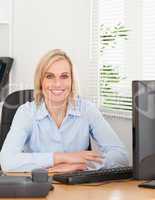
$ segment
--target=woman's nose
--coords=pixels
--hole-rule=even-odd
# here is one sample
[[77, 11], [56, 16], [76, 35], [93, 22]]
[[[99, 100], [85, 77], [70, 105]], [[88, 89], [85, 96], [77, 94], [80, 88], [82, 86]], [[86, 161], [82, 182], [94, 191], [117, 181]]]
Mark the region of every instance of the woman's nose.
[[56, 78], [54, 83], [56, 87], [57, 86], [60, 86], [60, 80], [57, 78]]

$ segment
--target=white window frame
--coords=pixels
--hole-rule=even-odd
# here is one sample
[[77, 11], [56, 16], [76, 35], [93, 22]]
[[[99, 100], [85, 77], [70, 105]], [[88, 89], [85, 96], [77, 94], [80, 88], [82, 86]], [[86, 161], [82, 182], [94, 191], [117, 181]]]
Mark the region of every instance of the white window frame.
[[[126, 0], [125, 0], [126, 2], [125, 6], [127, 18], [127, 23], [131, 28], [132, 26], [132, 30], [129, 35], [130, 39], [133, 42], [128, 42], [126, 46], [128, 50], [129, 56], [127, 61], [129, 66], [128, 68], [128, 72], [132, 78], [131, 81], [134, 80], [140, 79], [142, 76], [142, 68], [143, 62], [142, 57], [143, 53], [142, 49], [143, 45], [142, 40], [142, 4], [141, 0], [130, 1]], [[98, 47], [99, 36], [98, 32], [99, 30], [99, 26], [98, 28], [97, 23], [98, 17], [97, 8], [99, 1], [100, 0], [91, 0], [91, 20], [90, 24], [91, 30], [90, 51], [90, 64], [89, 68], [90, 70], [88, 74], [88, 97], [92, 100], [100, 107], [99, 96], [99, 80], [98, 76], [99, 72], [98, 65], [98, 58], [99, 56], [97, 52], [98, 52], [99, 45]], [[107, 109], [100, 108], [103, 113], [103, 114], [112, 116], [116, 117], [120, 117], [127, 118], [131, 119], [132, 115], [133, 114], [129, 111], [118, 111], [114, 112]]]

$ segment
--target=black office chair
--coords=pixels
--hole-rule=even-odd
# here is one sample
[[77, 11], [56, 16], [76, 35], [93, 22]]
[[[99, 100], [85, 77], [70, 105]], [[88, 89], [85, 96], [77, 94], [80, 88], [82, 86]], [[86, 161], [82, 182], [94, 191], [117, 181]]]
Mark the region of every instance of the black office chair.
[[8, 94], [9, 88], [9, 75], [13, 62], [13, 58], [7, 57], [0, 57], [0, 101], [4, 100]]
[[0, 151], [1, 149], [7, 134], [9, 130], [14, 116], [18, 107], [28, 101], [32, 101], [33, 99], [33, 90], [20, 90], [22, 91], [18, 91], [14, 92], [7, 96], [7, 97], [4, 102], [2, 109], [1, 118], [0, 135]]

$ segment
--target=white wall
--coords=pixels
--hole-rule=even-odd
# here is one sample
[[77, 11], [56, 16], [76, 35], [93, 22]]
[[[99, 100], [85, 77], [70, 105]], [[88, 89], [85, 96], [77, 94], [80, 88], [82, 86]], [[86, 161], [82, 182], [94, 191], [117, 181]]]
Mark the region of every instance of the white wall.
[[5, 23], [3, 22], [8, 23], [9, 21], [10, 11], [9, 13], [10, 9], [11, 0], [0, 0], [0, 22], [1, 22]]
[[0, 54], [1, 58], [3, 56], [9, 55], [9, 27], [7, 23], [0, 23]]
[[[33, 87], [33, 76], [36, 65], [40, 57], [49, 50], [55, 48], [59, 48], [63, 49], [68, 52], [72, 59], [75, 65], [78, 72], [79, 81], [81, 86], [86, 85], [86, 76], [88, 68], [89, 60], [89, 36], [90, 24], [89, 20], [90, 10], [90, 0], [80, 0], [76, 1], [70, 0], [65, 1], [59, 0], [18, 0], [14, 0], [13, 23], [13, 28], [12, 55], [15, 59], [15, 64], [12, 73], [11, 79], [13, 84], [17, 86], [10, 91], [15, 90], [22, 87], [27, 88]], [[82, 87], [82, 94], [86, 93], [85, 92], [85, 87]]]
[[132, 164], [132, 120], [130, 119], [119, 118], [115, 117], [111, 117], [105, 116], [105, 119], [110, 123], [112, 127], [118, 135], [119, 137], [126, 147], [127, 150], [129, 154], [129, 162], [131, 166]]
[[11, 3], [11, 0], [0, 0], [0, 56], [9, 56], [9, 27], [10, 20], [11, 6], [10, 7]]

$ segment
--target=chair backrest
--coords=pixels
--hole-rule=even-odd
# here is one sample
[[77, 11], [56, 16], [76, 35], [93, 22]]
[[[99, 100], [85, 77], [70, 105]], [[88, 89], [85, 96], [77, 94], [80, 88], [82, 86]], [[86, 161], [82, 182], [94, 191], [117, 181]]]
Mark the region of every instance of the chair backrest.
[[14, 59], [10, 57], [0, 57], [0, 101], [3, 101], [6, 97], [8, 95], [9, 87], [9, 75], [13, 62]]
[[33, 99], [33, 90], [20, 90], [22, 91], [17, 91], [12, 93], [8, 95], [4, 102], [2, 109], [1, 118], [0, 135], [0, 151], [1, 149], [7, 134], [9, 130], [14, 116], [18, 107], [28, 101], [32, 101]]

